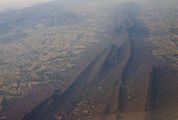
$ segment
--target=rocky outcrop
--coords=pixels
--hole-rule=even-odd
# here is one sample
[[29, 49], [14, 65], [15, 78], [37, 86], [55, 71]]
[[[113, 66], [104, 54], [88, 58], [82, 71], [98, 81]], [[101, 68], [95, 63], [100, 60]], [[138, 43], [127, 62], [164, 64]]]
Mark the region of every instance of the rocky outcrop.
[[[81, 118], [86, 119], [96, 119], [111, 120], [111, 118], [115, 119], [117, 112], [117, 104], [118, 88], [121, 78], [122, 71], [129, 57], [130, 51], [130, 45], [128, 39], [120, 46], [116, 45], [112, 45], [101, 52], [95, 60], [87, 67], [70, 87], [62, 94], [57, 96], [53, 96], [49, 99], [40, 105], [31, 112], [24, 117], [24, 120], [37, 120], [42, 119], [44, 120], [55, 119], [53, 111], [58, 113], [56, 118], [59, 118], [67, 120], [70, 119], [77, 119]], [[50, 106], [48, 106], [49, 104], [50, 102]]]
[[[78, 119], [109, 120], [113, 120], [117, 119], [118, 115], [118, 100], [119, 102], [119, 111], [124, 112], [130, 107], [126, 108], [126, 103], [121, 103], [126, 100], [123, 95], [125, 95], [131, 99], [136, 99], [134, 95], [127, 93], [128, 94], [123, 93], [122, 85], [126, 86], [125, 78], [129, 72], [131, 78], [135, 73], [135, 81], [141, 81], [143, 77], [144, 80], [145, 75], [149, 77], [150, 70], [148, 65], [144, 63], [144, 58], [142, 64], [138, 63], [137, 58], [140, 54], [145, 54], [138, 51], [145, 47], [144, 45], [142, 48], [142, 40], [144, 36], [138, 36], [131, 31], [134, 29], [133, 31], [141, 29], [145, 30], [145, 28], [137, 28], [134, 22], [132, 17], [129, 9], [125, 9], [125, 13], [116, 13], [116, 21], [117, 25], [115, 34], [121, 34], [124, 39], [123, 43], [121, 45], [116, 43], [107, 48], [101, 52], [91, 64], [87, 67], [70, 87], [62, 94], [57, 96], [55, 95], [50, 98], [24, 117], [24, 120], [37, 120], [41, 119], [46, 120], [58, 119], [67, 120]], [[147, 87], [149, 79], [145, 79], [140, 85], [146, 85]], [[143, 105], [146, 101], [146, 91], [137, 94], [141, 94], [145, 96], [145, 101], [143, 101]], [[117, 20], [122, 17], [124, 20]], [[56, 117], [53, 113], [57, 112]], [[120, 102], [123, 106], [120, 108]], [[119, 28], [118, 22], [121, 23]], [[139, 40], [134, 40], [139, 37]], [[134, 36], [135, 34], [135, 38], [131, 38]], [[141, 95], [140, 99], [143, 97]]]
[[[116, 21], [115, 34], [117, 40], [112, 44], [101, 52], [85, 69], [68, 89], [62, 93], [60, 91], [56, 91], [53, 96], [48, 99], [35, 108], [29, 113], [24, 116], [23, 120], [167, 120], [170, 118], [177, 118], [176, 113], [177, 109], [176, 102], [178, 98], [176, 92], [178, 87], [176, 80], [177, 76], [176, 71], [166, 66], [160, 68], [161, 65], [156, 63], [152, 55], [152, 48], [146, 44], [146, 39], [149, 34], [148, 30], [140, 20], [138, 19], [133, 6], [134, 5], [124, 5], [123, 10], [118, 10], [121, 12], [116, 12], [115, 23]], [[171, 80], [171, 84], [169, 84], [169, 80]]]
[[[86, 119], [84, 120], [90, 119], [115, 120], [117, 116], [117, 111], [118, 98], [120, 82], [124, 67], [129, 59], [131, 48], [130, 40], [128, 38], [128, 30], [130, 26], [127, 24], [120, 24], [124, 26], [122, 26], [119, 31], [117, 29], [115, 35], [117, 38], [117, 40], [112, 40], [115, 42], [101, 52], [86, 68], [79, 76], [75, 81], [65, 92], [58, 96], [54, 95], [50, 98], [34, 109], [28, 114], [24, 118], [24, 120], [48, 120], [59, 119], [63, 120], [80, 119]], [[122, 35], [122, 39], [118, 38]]]

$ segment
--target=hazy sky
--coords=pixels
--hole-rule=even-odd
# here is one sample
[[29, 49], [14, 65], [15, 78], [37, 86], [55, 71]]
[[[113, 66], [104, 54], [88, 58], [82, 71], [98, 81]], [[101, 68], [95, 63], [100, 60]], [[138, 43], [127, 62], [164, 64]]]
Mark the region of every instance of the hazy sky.
[[0, 11], [10, 8], [20, 8], [29, 6], [35, 4], [49, 1], [53, 1], [51, 0], [0, 0]]

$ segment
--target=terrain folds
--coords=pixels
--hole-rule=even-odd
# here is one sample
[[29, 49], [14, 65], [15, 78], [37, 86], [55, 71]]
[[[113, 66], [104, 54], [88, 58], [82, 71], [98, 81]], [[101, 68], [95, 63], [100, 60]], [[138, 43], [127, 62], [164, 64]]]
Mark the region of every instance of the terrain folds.
[[[177, 75], [176, 54], [177, 46], [175, 40], [176, 29], [169, 31], [170, 25], [164, 21], [168, 11], [163, 13], [159, 10], [165, 8], [166, 1], [162, 7], [162, 5], [155, 8], [153, 1], [149, 1], [138, 4], [133, 3], [123, 4], [115, 12], [115, 31], [113, 35], [112, 44], [98, 54], [96, 58], [88, 65], [68, 89], [65, 92], [57, 91], [48, 99], [32, 110], [32, 111], [25, 115], [24, 120], [36, 120], [40, 119], [49, 120], [49, 119], [64, 120], [82, 119], [89, 120], [160, 120], [177, 119], [176, 110], [177, 112]], [[146, 13], [150, 15], [144, 16]], [[153, 24], [157, 21], [157, 23]]]

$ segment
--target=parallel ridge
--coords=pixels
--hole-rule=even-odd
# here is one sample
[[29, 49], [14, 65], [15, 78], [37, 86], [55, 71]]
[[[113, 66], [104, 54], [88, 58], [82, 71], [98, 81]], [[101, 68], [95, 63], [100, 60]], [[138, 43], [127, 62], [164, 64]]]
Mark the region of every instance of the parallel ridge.
[[[178, 108], [176, 105], [176, 100], [178, 100], [177, 90], [178, 88], [178, 82], [174, 79], [178, 78], [177, 71], [170, 69], [166, 71], [161, 69], [167, 69], [168, 67], [159, 68], [159, 65], [154, 64], [154, 60], [151, 52], [151, 48], [146, 45], [146, 39], [149, 34], [148, 30], [141, 21], [137, 18], [137, 14], [135, 12], [135, 5], [131, 4], [123, 5], [122, 9], [115, 12], [116, 31], [115, 32], [118, 41], [111, 45], [101, 52], [81, 74], [75, 81], [65, 92], [61, 94], [60, 91], [56, 91], [53, 96], [35, 108], [28, 114], [24, 118], [23, 120], [176, 120], [178, 116], [176, 112]], [[169, 84], [171, 76], [172, 76], [171, 83], [173, 84]], [[120, 41], [120, 35], [124, 41]]]
[[[87, 120], [89, 119], [96, 120], [115, 120], [117, 116], [117, 109], [119, 89], [122, 71], [128, 60], [130, 55], [130, 41], [128, 38], [128, 33], [129, 23], [125, 22], [125, 19], [128, 19], [126, 15], [122, 15], [126, 18], [121, 21], [116, 20], [115, 22], [122, 22], [122, 24], [116, 24], [122, 27], [116, 27], [115, 36], [112, 38], [116, 38], [118, 40], [113, 40], [115, 44], [111, 45], [101, 52], [96, 58], [81, 74], [69, 88], [62, 94], [56, 93], [50, 98], [35, 108], [22, 119], [25, 120], [54, 120], [52, 119], [71, 120], [83, 119]], [[123, 38], [118, 38], [121, 36]], [[58, 113], [55, 115], [56, 111]], [[115, 14], [118, 15], [118, 13]]]

